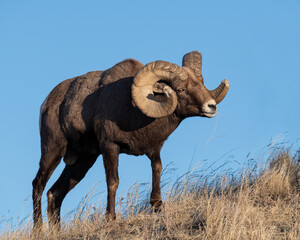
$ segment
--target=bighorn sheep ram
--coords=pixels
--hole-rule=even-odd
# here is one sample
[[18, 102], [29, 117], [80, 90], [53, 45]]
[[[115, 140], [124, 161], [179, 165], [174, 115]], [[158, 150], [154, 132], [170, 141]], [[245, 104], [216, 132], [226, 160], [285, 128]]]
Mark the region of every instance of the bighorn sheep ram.
[[221, 102], [226, 95], [230, 85], [226, 79], [214, 90], [210, 91], [204, 85], [201, 69], [202, 65], [202, 56], [200, 52], [194, 50], [183, 57], [182, 67], [172, 63], [163, 61], [157, 61], [144, 65], [135, 59], [128, 59], [121, 62], [106, 71], [93, 71], [81, 76], [66, 80], [55, 87], [46, 99], [41, 107], [40, 117], [41, 155], [39, 169], [33, 183], [33, 213], [35, 227], [42, 223], [41, 204], [41, 196], [47, 182], [54, 170], [63, 158], [66, 165], [60, 177], [50, 189], [47, 194], [48, 200], [47, 212], [50, 223], [59, 223], [61, 204], [67, 193], [79, 183], [95, 162], [98, 156], [102, 154], [105, 169], [108, 195], [107, 200], [107, 215], [115, 219], [115, 195], [119, 183], [118, 168], [118, 154], [124, 153], [136, 156], [146, 154], [151, 161], [152, 171], [152, 190], [150, 202], [154, 209], [162, 205], [160, 183], [160, 177], [162, 168], [160, 152], [164, 142], [185, 118], [194, 116], [209, 117], [215, 117], [217, 110], [217, 104]]

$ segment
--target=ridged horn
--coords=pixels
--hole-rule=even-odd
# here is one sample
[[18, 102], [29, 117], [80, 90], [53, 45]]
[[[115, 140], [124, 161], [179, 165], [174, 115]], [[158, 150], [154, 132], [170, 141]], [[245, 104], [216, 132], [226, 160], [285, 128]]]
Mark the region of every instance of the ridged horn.
[[229, 89], [229, 84], [228, 80], [224, 79], [219, 86], [215, 89], [211, 91], [210, 92], [211, 95], [215, 100], [217, 104], [221, 102], [225, 97]]
[[187, 73], [183, 69], [177, 65], [169, 62], [161, 61], [156, 61], [147, 64], [137, 72], [134, 78], [132, 89], [132, 97], [135, 104], [144, 114], [150, 117], [154, 118], [158, 118], [170, 115], [176, 109], [177, 103], [177, 96], [173, 89], [167, 85], [163, 85], [162, 91], [166, 97], [163, 101], [155, 95], [153, 90], [154, 86], [157, 81], [162, 80], [169, 82], [174, 80], [174, 78], [178, 78], [184, 80], [188, 77]]
[[194, 71], [195, 75], [200, 78], [202, 75], [202, 56], [200, 52], [198, 51], [193, 51], [184, 55], [182, 62], [182, 66], [187, 67]]

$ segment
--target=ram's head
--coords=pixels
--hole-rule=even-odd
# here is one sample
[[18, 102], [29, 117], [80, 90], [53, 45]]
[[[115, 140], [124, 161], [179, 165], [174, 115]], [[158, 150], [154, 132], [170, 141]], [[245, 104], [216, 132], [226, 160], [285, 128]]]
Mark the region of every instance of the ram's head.
[[209, 90], [205, 87], [201, 71], [202, 67], [202, 57], [201, 53], [197, 51], [187, 53], [183, 58], [182, 67], [172, 63], [163, 61], [157, 61], [149, 63], [139, 70], [135, 76], [132, 88], [132, 94], [133, 100], [137, 107], [146, 115], [153, 118], [159, 118], [167, 116], [174, 112], [181, 117], [197, 116], [210, 117], [214, 117], [217, 112], [217, 104], [221, 102], [227, 94], [229, 87], [229, 83], [227, 80], [223, 80], [219, 86], [213, 90]]

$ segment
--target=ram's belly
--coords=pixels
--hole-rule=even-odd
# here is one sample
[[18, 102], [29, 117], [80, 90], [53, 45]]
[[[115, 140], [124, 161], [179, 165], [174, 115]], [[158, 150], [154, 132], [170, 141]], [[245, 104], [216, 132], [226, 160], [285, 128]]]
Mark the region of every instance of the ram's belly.
[[169, 136], [167, 136], [161, 131], [153, 132], [146, 129], [142, 129], [145, 131], [136, 131], [129, 133], [124, 133], [123, 138], [118, 140], [117, 143], [120, 147], [120, 152], [132, 155], [136, 155], [136, 156], [150, 153], [154, 149], [162, 145], [167, 138]]

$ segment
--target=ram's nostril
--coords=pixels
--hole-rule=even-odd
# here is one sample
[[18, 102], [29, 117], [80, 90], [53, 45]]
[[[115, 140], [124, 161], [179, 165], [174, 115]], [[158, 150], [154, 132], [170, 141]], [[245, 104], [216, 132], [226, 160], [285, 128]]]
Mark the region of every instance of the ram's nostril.
[[208, 104], [208, 106], [211, 110], [216, 111], [217, 106], [214, 104]]

